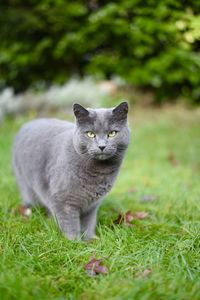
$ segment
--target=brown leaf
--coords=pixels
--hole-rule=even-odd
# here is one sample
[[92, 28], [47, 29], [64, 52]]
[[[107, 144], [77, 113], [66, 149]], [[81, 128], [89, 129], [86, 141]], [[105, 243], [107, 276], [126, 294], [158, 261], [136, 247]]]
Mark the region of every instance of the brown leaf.
[[147, 212], [142, 211], [140, 212], [134, 212], [134, 213], [129, 210], [125, 214], [119, 213], [118, 217], [114, 222], [114, 224], [120, 224], [118, 225], [125, 224], [127, 226], [131, 227], [133, 226], [132, 222], [137, 219], [139, 220], [147, 218], [149, 215], [149, 213]]
[[114, 222], [114, 224], [119, 224], [119, 225], [123, 223], [124, 223], [124, 215], [120, 213], [119, 214], [117, 218]]
[[144, 271], [136, 273], [136, 276], [140, 278], [146, 278], [150, 276], [152, 272], [152, 269], [150, 268], [146, 268]]
[[156, 200], [156, 196], [152, 195], [143, 195], [140, 200], [140, 202], [151, 202]]
[[134, 218], [133, 214], [130, 210], [126, 212], [124, 216], [125, 216], [125, 223], [129, 223], [133, 221], [134, 219]]
[[93, 276], [97, 275], [98, 274], [107, 274], [108, 272], [108, 271], [107, 267], [103, 266], [102, 263], [102, 261], [105, 259], [97, 259], [93, 257], [91, 257], [89, 262], [88, 263], [84, 265], [84, 269], [87, 271], [88, 275]]
[[130, 188], [128, 191], [129, 195], [130, 194], [137, 192], [137, 189], [135, 188]]
[[135, 212], [133, 215], [135, 219], [141, 220], [147, 218], [149, 215], [149, 213], [144, 211], [138, 211], [140, 212]]
[[27, 218], [29, 218], [31, 216], [32, 212], [31, 208], [25, 206], [21, 206], [16, 210], [16, 214], [17, 213]]
[[169, 153], [167, 158], [170, 163], [174, 166], [176, 166], [180, 164], [175, 155], [173, 152], [171, 152]]
[[148, 268], [146, 269], [142, 272], [142, 277], [145, 278], [149, 276], [150, 276], [151, 272], [152, 274], [152, 269]]
[[118, 217], [114, 222], [114, 224], [122, 225], [123, 224], [130, 227], [134, 225], [131, 223], [133, 220], [133, 216], [131, 212], [132, 211], [127, 211], [125, 214], [119, 213]]

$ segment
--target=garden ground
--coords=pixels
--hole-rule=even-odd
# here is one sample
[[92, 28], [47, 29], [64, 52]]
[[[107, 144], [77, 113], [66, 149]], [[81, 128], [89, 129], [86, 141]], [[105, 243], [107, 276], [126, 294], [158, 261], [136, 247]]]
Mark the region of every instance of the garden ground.
[[[42, 210], [36, 209], [29, 219], [15, 213], [15, 209], [20, 203], [20, 197], [11, 170], [11, 147], [14, 135], [19, 127], [31, 117], [20, 117], [15, 120], [7, 119], [0, 129], [0, 300], [29, 300], [33, 299], [42, 300], [80, 299], [84, 300], [107, 299], [123, 300], [132, 299], [146, 300], [151, 299], [190, 299], [195, 300], [200, 299], [200, 111], [187, 109], [179, 107], [170, 107], [161, 109], [135, 109], [130, 114], [130, 126], [132, 130], [132, 140], [125, 160], [117, 181], [111, 193], [106, 197], [105, 201], [99, 211], [97, 233], [100, 239], [89, 243], [68, 241], [62, 236], [53, 220], [47, 217]], [[125, 212], [129, 210], [133, 212], [144, 211], [149, 212], [149, 217], [143, 220], [134, 220], [132, 228], [125, 225], [113, 225], [113, 221], [117, 218], [118, 211]], [[104, 264], [108, 267], [109, 271], [108, 275], [88, 276], [83, 266], [88, 262], [91, 256], [98, 258], [106, 257]], [[152, 270], [147, 277], [143, 273], [146, 269]]]

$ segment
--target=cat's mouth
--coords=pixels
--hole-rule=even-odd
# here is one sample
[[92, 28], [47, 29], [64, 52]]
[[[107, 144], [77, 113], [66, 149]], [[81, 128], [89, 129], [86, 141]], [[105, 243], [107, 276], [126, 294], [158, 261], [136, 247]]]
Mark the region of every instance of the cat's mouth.
[[110, 154], [100, 153], [101, 154], [96, 154], [95, 157], [95, 159], [100, 160], [105, 160], [109, 159], [114, 155]]

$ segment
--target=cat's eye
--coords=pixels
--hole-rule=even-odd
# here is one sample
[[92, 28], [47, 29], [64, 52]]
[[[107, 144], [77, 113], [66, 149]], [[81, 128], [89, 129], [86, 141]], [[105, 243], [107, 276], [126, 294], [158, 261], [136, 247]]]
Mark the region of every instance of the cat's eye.
[[117, 131], [112, 131], [108, 133], [108, 137], [110, 137], [110, 138], [115, 136], [117, 133]]
[[90, 131], [88, 131], [87, 134], [88, 137], [91, 138], [95, 138], [95, 136], [96, 136], [94, 132]]

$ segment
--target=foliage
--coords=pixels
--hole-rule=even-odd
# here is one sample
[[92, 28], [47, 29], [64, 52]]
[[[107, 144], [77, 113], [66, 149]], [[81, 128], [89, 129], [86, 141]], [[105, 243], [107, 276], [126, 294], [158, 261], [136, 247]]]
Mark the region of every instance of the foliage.
[[124, 0], [112, 1], [89, 0], [85, 1], [47, 0], [36, 1], [30, 0], [5, 0], [0, 2], [0, 66], [1, 70], [0, 83], [2, 87], [13, 86], [16, 91], [24, 90], [31, 85], [42, 86], [53, 82], [62, 83], [72, 74], [86, 75], [91, 74], [101, 78], [108, 78], [113, 75], [118, 75], [129, 83], [141, 88], [150, 89], [155, 92], [157, 101], [171, 97], [183, 96], [196, 103], [200, 102], [200, 56], [199, 52], [200, 40], [200, 2], [193, 0], [180, 1], [176, 0], [147, 1], [137, 0]]
[[9, 115], [13, 117], [21, 115], [27, 112], [31, 113], [33, 112], [41, 116], [41, 113], [46, 113], [50, 111], [61, 110], [66, 110], [72, 107], [73, 103], [80, 101], [83, 105], [93, 107], [95, 98], [99, 101], [95, 101], [95, 107], [99, 107], [103, 103], [107, 101], [108, 97], [108, 93], [102, 85], [98, 85], [95, 81], [90, 78], [84, 78], [84, 80], [80, 80], [73, 78], [63, 85], [61, 86], [53, 85], [46, 90], [39, 91], [29, 90], [24, 93], [18, 94], [20, 95], [15, 95], [12, 88], [7, 88], [0, 92], [0, 125], [4, 118]]

